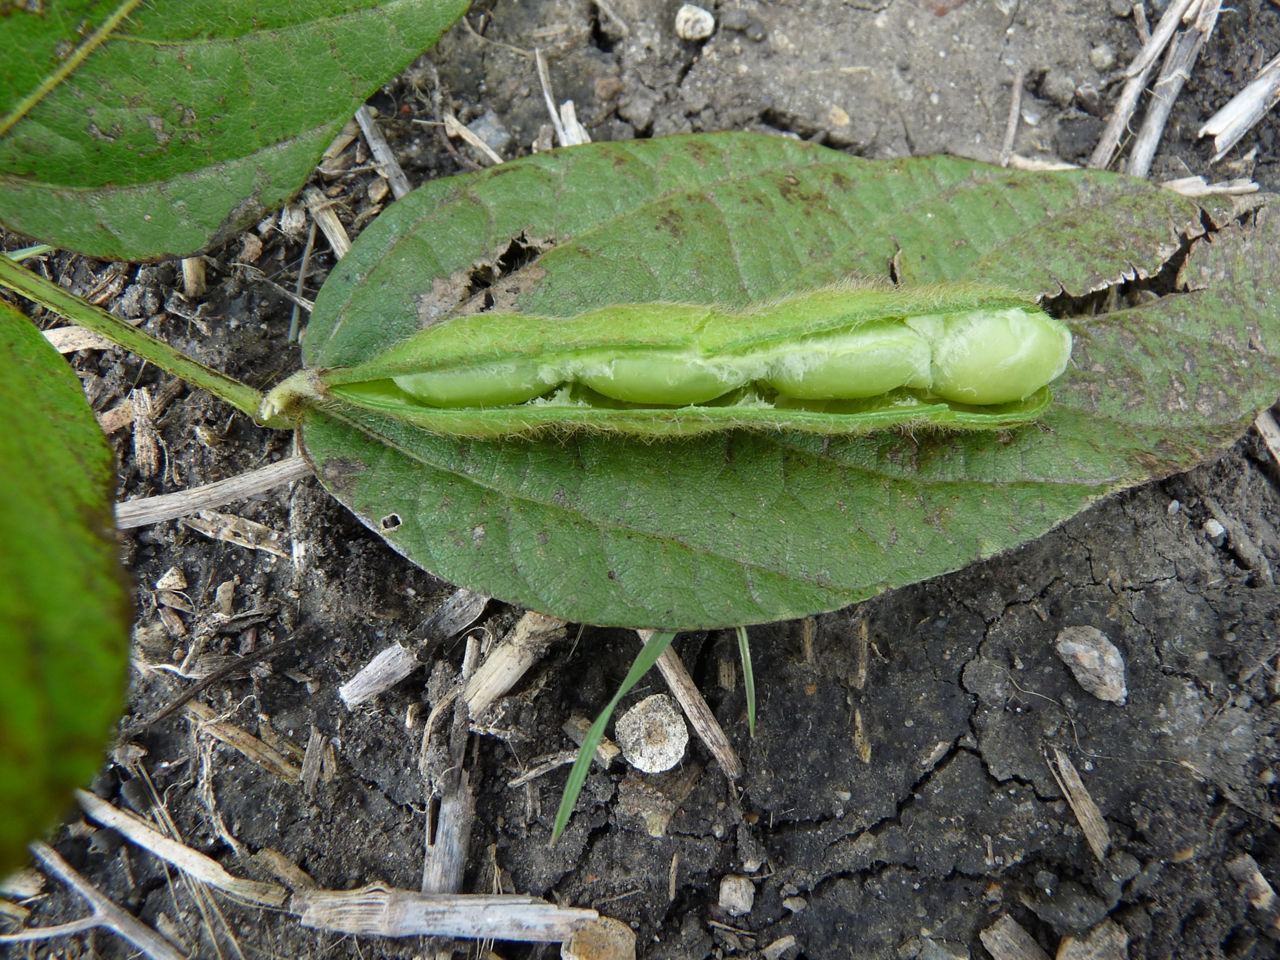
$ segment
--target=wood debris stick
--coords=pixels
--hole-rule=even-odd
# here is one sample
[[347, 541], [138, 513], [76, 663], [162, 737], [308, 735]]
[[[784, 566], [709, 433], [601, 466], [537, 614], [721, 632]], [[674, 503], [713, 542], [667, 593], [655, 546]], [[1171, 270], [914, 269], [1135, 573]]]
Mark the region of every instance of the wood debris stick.
[[295, 288], [287, 339], [291, 343], [296, 343], [299, 339], [301, 323], [301, 305], [299, 301], [303, 299], [304, 282], [307, 275], [313, 250], [317, 227], [316, 222], [313, 218], [309, 227], [307, 238], [299, 265]]
[[586, 129], [579, 121], [576, 115], [576, 108], [573, 100], [565, 100], [560, 107], [561, 120], [569, 137], [571, 145], [590, 143], [591, 139]]
[[[105, 434], [109, 435], [122, 428], [131, 425], [134, 421], [136, 412], [132, 397], [127, 397], [114, 407], [97, 416], [99, 425]], [[164, 383], [152, 398], [151, 409], [153, 417], [158, 418], [172, 401], [186, 388], [185, 381], [175, 378]]]
[[399, 643], [392, 643], [381, 651], [351, 679], [339, 687], [339, 696], [350, 710], [400, 683], [422, 664], [412, 650]]
[[[460, 766], [461, 757], [459, 763], [443, 785], [433, 824], [428, 822], [428, 840], [425, 846], [421, 892], [429, 894], [455, 894], [461, 892], [469, 851], [469, 845], [475, 809], [475, 799], [470, 789], [469, 773]], [[458, 704], [456, 712], [465, 714], [465, 708]]]
[[1235, 881], [1255, 912], [1255, 918], [1267, 936], [1273, 940], [1280, 940], [1280, 900], [1277, 896], [1274, 889], [1262, 873], [1255, 859], [1247, 854], [1242, 854], [1226, 864], [1228, 872]]
[[218, 719], [214, 711], [202, 703], [190, 702], [184, 706], [184, 712], [197, 723], [198, 731], [214, 738], [236, 750], [251, 761], [289, 783], [300, 784], [302, 771], [299, 765], [289, 760], [278, 750], [234, 724]]
[[126, 940], [151, 960], [184, 960], [185, 954], [158, 933], [115, 904], [97, 890], [65, 861], [53, 848], [41, 842], [31, 844], [31, 850], [49, 872], [55, 875], [88, 902], [92, 912], [88, 917], [54, 926], [26, 929], [7, 934], [0, 934], [0, 944], [41, 941], [57, 936], [77, 934], [99, 927], [111, 930]]
[[496, 700], [510, 691], [525, 673], [542, 658], [552, 642], [563, 637], [567, 621], [528, 610], [516, 624], [515, 628], [494, 647], [483, 663], [466, 683], [462, 695], [472, 718], [477, 717]]
[[1126, 166], [1126, 172], [1136, 177], [1145, 177], [1149, 170], [1175, 100], [1180, 93], [1201, 50], [1216, 25], [1222, 0], [1203, 0], [1195, 19], [1177, 38], [1169, 48], [1152, 91], [1152, 96]]
[[328, 241], [336, 259], [341, 259], [349, 252], [351, 243], [345, 229], [333, 208], [333, 203], [314, 187], [308, 187], [303, 192], [303, 198], [309, 211]]
[[1109, 832], [1099, 809], [1092, 799], [1075, 767], [1061, 749], [1054, 745], [1052, 761], [1046, 754], [1046, 763], [1080, 825], [1091, 850], [1099, 862], [1105, 863], [1106, 855], [1109, 844]]
[[353, 891], [296, 891], [291, 908], [306, 926], [345, 933], [397, 937], [420, 936], [442, 936], [475, 939], [487, 938], [528, 942], [554, 942], [567, 940], [581, 923], [598, 919], [598, 912], [590, 909], [563, 907], [520, 895], [488, 895], [427, 894], [372, 885]]
[[45, 338], [61, 355], [83, 350], [104, 350], [114, 348], [116, 345], [99, 334], [77, 325], [68, 325], [42, 331]]
[[569, 143], [568, 136], [554, 102], [547, 65], [540, 48], [536, 48], [534, 52], [537, 72], [547, 110], [550, 116], [556, 135], [558, 143], [563, 146]]
[[115, 512], [117, 529], [127, 529], [187, 516], [205, 509], [259, 495], [281, 485], [305, 478], [313, 473], [305, 458], [294, 456], [236, 476], [176, 493], [125, 501], [116, 505]]
[[[187, 874], [242, 901], [271, 909], [287, 908], [307, 926], [347, 933], [389, 936], [440, 936], [544, 942], [566, 941], [582, 923], [598, 919], [598, 912], [590, 909], [562, 907], [531, 897], [512, 895], [486, 896], [427, 894], [375, 886], [349, 891], [312, 890], [299, 883], [292, 896], [284, 886], [236, 877], [211, 858], [163, 834], [138, 817], [124, 812], [87, 791], [77, 791], [77, 798], [89, 818], [112, 829]], [[168, 960], [181, 954], [155, 954]]]
[[[427, 61], [425, 67], [431, 78], [432, 84], [432, 121], [416, 121], [434, 124], [437, 140], [445, 151], [464, 169], [475, 171], [482, 169], [479, 164], [459, 152], [445, 132], [442, 88], [437, 71], [434, 65]], [[465, 15], [461, 21], [472, 36], [486, 43], [492, 43], [474, 30]], [[527, 56], [524, 51], [518, 51], [523, 55]]]
[[117, 745], [125, 743], [150, 727], [176, 712], [206, 689], [215, 683], [235, 673], [243, 671], [252, 664], [272, 657], [287, 649], [294, 649], [320, 637], [322, 633], [317, 627], [303, 627], [292, 636], [261, 647], [249, 654], [238, 658], [189, 687], [154, 714], [122, 731], [115, 741]]
[[0, 892], [0, 921], [6, 921], [23, 926], [31, 915], [31, 911], [9, 899], [9, 894]]
[[459, 137], [486, 157], [495, 165], [503, 164], [503, 158], [492, 149], [486, 142], [458, 120], [452, 112], [445, 112], [444, 117], [444, 127], [446, 135], [450, 137]]
[[[509, 781], [508, 786], [512, 788], [518, 788], [561, 766], [572, 764], [576, 761], [579, 750], [566, 750], [533, 760], [534, 765], [524, 773]], [[606, 736], [601, 735], [597, 743], [592, 760], [603, 769], [608, 769], [621, 753], [620, 748]], [[573, 715], [562, 726], [562, 732], [581, 747], [586, 740], [591, 726], [591, 721], [580, 715]]]
[[1271, 410], [1267, 409], [1262, 411], [1255, 420], [1254, 425], [1264, 442], [1276, 465], [1280, 467], [1280, 426]]
[[[284, 298], [289, 300], [310, 313], [314, 308], [314, 301], [302, 296], [270, 279], [261, 269], [247, 262], [239, 261], [235, 265], [237, 270], [249, 281], [269, 287]], [[172, 302], [168, 306], [172, 307]]]
[[321, 765], [326, 739], [316, 726], [311, 725], [309, 738], [300, 770], [300, 778], [304, 793], [309, 796], [314, 796], [320, 779], [321, 771]]
[[1261, 188], [1257, 183], [1247, 178], [1240, 178], [1212, 183], [1208, 183], [1201, 175], [1161, 181], [1160, 186], [1185, 196], [1194, 198], [1215, 195], [1245, 195], [1258, 192]]
[[[421, 886], [422, 893], [459, 893], [462, 889], [475, 810], [475, 798], [471, 791], [469, 773], [464, 764], [471, 741], [470, 730], [471, 715], [464, 700], [456, 694], [459, 684], [464, 683], [474, 674], [479, 655], [479, 641], [469, 636], [461, 672], [449, 694], [436, 706], [424, 727], [420, 756], [420, 771], [424, 777], [427, 806], [426, 838]], [[451, 714], [450, 728], [438, 741], [432, 742], [434, 719], [442, 710]], [[443, 944], [435, 953], [447, 952]]]
[[392, 149], [375, 120], [368, 105], [362, 105], [355, 111], [355, 118], [368, 143], [373, 156], [390, 185], [394, 197], [398, 200], [411, 192], [412, 188]]
[[[380, 652], [350, 680], [340, 686], [339, 694], [345, 705], [351, 709], [398, 684], [423, 664], [423, 659], [411, 646], [393, 642]], [[435, 645], [471, 626], [481, 615], [490, 597], [459, 587], [441, 606], [412, 631], [407, 639], [413, 647]]]
[[1046, 160], [1039, 158], [1027, 157], [1014, 153], [1009, 158], [1008, 166], [1013, 169], [1018, 170], [1045, 172], [1079, 169], [1077, 165], [1063, 161], [1051, 160]]
[[1144, 3], [1135, 3], [1132, 9], [1132, 14], [1135, 29], [1142, 44], [1148, 43], [1151, 37], [1151, 32]]
[[359, 134], [359, 127], [354, 118], [347, 122], [326, 148], [317, 169], [325, 176], [339, 176], [346, 168], [347, 164], [342, 163], [340, 159], [348, 146], [355, 141]]
[[562, 146], [571, 146], [590, 142], [589, 136], [576, 117], [576, 111], [572, 101], [566, 101], [558, 111], [554, 101], [548, 68], [540, 48], [534, 51], [538, 76], [546, 107], [552, 121], [558, 144]]
[[868, 678], [870, 650], [869, 634], [866, 617], [861, 616], [859, 622], [856, 644], [855, 664], [851, 680], [852, 687], [860, 691], [864, 689]]
[[132, 424], [134, 417], [134, 410], [132, 398], [126, 398], [115, 406], [96, 416], [100, 428], [107, 437], [123, 428]]
[[979, 938], [983, 946], [995, 960], [1049, 960], [1048, 955], [1027, 931], [1008, 914], [1002, 916], [993, 924], [980, 932]]
[[1000, 152], [1000, 165], [1009, 166], [1009, 160], [1013, 153], [1013, 148], [1020, 116], [1022, 98], [1026, 76], [1026, 69], [1020, 66], [1016, 72], [1012, 83], [1010, 107], [1007, 117], [1005, 133]]
[[255, 862], [278, 877], [292, 890], [303, 888], [315, 888], [319, 886], [311, 875], [283, 853], [274, 849], [264, 847], [252, 856]]
[[865, 729], [860, 707], [855, 707], [854, 716], [853, 744], [855, 753], [859, 760], [864, 764], [870, 763], [872, 752], [872, 745]]
[[1211, 117], [1198, 131], [1198, 137], [1210, 136], [1214, 137], [1215, 154], [1211, 161], [1216, 163], [1270, 110], [1280, 101], [1280, 54], [1261, 68], [1256, 77]]
[[200, 510], [195, 517], [184, 517], [181, 522], [183, 526], [210, 538], [269, 553], [288, 560], [292, 554], [280, 544], [282, 534], [262, 524], [241, 517], [212, 510]]
[[[269, 719], [261, 718], [259, 724], [258, 735], [265, 743], [287, 759], [296, 762], [300, 765], [306, 760], [306, 750], [302, 748], [277, 731]], [[323, 743], [321, 756], [323, 758]]]
[[1186, 22], [1194, 15], [1201, 0], [1175, 0], [1167, 9], [1146, 44], [1123, 74], [1128, 78], [1133, 78], [1144, 72], [1158, 60], [1161, 53], [1171, 40], [1179, 25]]
[[190, 299], [201, 297], [207, 292], [206, 263], [202, 256], [182, 258], [181, 263], [184, 296]]
[[130, 398], [134, 412], [133, 425], [133, 449], [134, 459], [139, 475], [145, 478], [155, 477], [161, 470], [161, 441], [155, 427], [155, 417], [150, 390], [142, 386], [131, 391]]
[[[719, 762], [724, 774], [731, 779], [739, 779], [743, 773], [742, 764], [726, 735], [673, 648], [669, 645], [658, 658], [656, 664], [676, 700], [680, 705], [695, 732]], [[638, 634], [642, 644], [647, 642], [655, 631], [639, 629]]]
[[578, 754], [578, 750], [565, 750], [550, 755], [542, 759], [520, 775], [508, 781], [508, 788], [519, 788], [560, 767], [573, 764], [576, 760]]
[[[580, 746], [585, 743], [592, 724], [588, 718], [579, 714], [575, 714], [565, 721], [561, 728], [563, 733]], [[612, 740], [602, 734], [595, 749], [594, 756], [595, 761], [604, 769], [608, 769], [621, 753], [620, 748]]]
[[91, 819], [120, 833], [134, 843], [199, 880], [245, 902], [272, 908], [282, 908], [288, 899], [288, 891], [280, 885], [249, 880], [232, 875], [213, 859], [163, 834], [140, 818], [119, 809], [94, 794], [81, 790], [75, 793], [80, 806]]
[[1102, 169], [1108, 166], [1117, 149], [1159, 56], [1167, 45], [1191, 4], [1199, 0], [1174, 0], [1166, 10], [1155, 31], [1126, 72], [1128, 79], [1123, 88], [1101, 137], [1088, 163], [1091, 168]]

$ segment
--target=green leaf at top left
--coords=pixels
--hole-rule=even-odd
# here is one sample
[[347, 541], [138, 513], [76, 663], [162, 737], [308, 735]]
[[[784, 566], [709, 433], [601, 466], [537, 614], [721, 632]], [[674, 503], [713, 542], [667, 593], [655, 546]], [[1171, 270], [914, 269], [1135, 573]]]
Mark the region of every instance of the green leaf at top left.
[[115, 479], [112, 453], [84, 399], [77, 377], [31, 323], [6, 303], [0, 302], [0, 665], [0, 877], [22, 861], [25, 845], [47, 828], [70, 803], [72, 787], [86, 784], [102, 763], [103, 749], [124, 700], [130, 603], [117, 561], [112, 508]]
[[53, 0], [40, 4], [3, 4], [0, 23], [0, 224], [56, 245], [101, 257], [135, 259], [192, 253], [254, 221], [296, 191], [333, 136], [370, 93], [434, 43], [467, 7], [467, 0], [144, 0]]

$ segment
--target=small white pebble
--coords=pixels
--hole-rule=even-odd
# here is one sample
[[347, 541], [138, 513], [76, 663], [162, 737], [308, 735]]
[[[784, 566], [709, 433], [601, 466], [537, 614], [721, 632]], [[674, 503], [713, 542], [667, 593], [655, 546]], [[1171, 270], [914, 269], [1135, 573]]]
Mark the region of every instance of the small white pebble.
[[1203, 525], [1203, 529], [1208, 539], [1216, 546], [1220, 545], [1225, 538], [1226, 532], [1225, 528], [1217, 519], [1209, 518]]
[[1090, 61], [1094, 68], [1100, 72], [1110, 71], [1116, 65], [1116, 54], [1111, 45], [1104, 42], [1092, 47], [1089, 55]]
[[691, 4], [683, 4], [677, 11], [675, 21], [675, 29], [678, 36], [682, 39], [688, 41], [699, 41], [707, 39], [715, 31], [715, 17], [707, 10], [699, 6]]
[[727, 875], [721, 879], [719, 891], [719, 906], [727, 913], [732, 916], [744, 916], [750, 912], [754, 904], [755, 888], [754, 883], [747, 877], [739, 875]]
[[1125, 681], [1125, 665], [1119, 649], [1097, 628], [1090, 626], [1071, 626], [1063, 629], [1055, 639], [1055, 649], [1061, 660], [1069, 667], [1080, 686], [1098, 699], [1122, 705], [1127, 701], [1127, 689]]
[[626, 761], [641, 772], [654, 773], [669, 770], [682, 760], [688, 741], [688, 731], [684, 720], [671, 698], [664, 694], [655, 694], [637, 703], [618, 720], [615, 729], [616, 740]]

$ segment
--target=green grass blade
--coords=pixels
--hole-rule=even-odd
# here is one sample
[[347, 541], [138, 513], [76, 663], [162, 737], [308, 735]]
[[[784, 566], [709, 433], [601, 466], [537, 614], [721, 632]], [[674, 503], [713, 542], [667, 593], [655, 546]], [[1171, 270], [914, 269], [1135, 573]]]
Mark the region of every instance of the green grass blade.
[[743, 670], [749, 729], [750, 734], [754, 737], [755, 719], [755, 688], [750, 648], [746, 628], [739, 625], [736, 629], [739, 645], [739, 652]]
[[615, 708], [623, 696], [634, 687], [667, 648], [676, 634], [669, 632], [654, 632], [646, 642], [617, 691], [589, 729], [565, 786], [553, 829], [552, 842], [559, 838], [567, 825], [586, 778], [593, 755]]

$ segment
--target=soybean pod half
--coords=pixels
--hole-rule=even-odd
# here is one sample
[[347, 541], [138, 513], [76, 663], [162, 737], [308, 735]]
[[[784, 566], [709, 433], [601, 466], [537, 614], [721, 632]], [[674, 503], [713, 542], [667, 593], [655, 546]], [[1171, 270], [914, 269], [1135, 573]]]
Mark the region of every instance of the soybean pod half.
[[278, 386], [266, 399], [264, 414], [287, 412], [304, 402], [332, 408], [357, 407], [396, 417], [435, 434], [479, 438], [587, 431], [656, 438], [733, 430], [796, 430], [837, 436], [926, 423], [956, 429], [1002, 429], [1036, 419], [1050, 404], [1049, 384], [1067, 369], [1073, 343], [1068, 329], [1026, 296], [1002, 289], [966, 284], [890, 289], [843, 283], [745, 309], [663, 302], [616, 304], [565, 318], [494, 312], [452, 317], [425, 329], [354, 366], [303, 371]]

